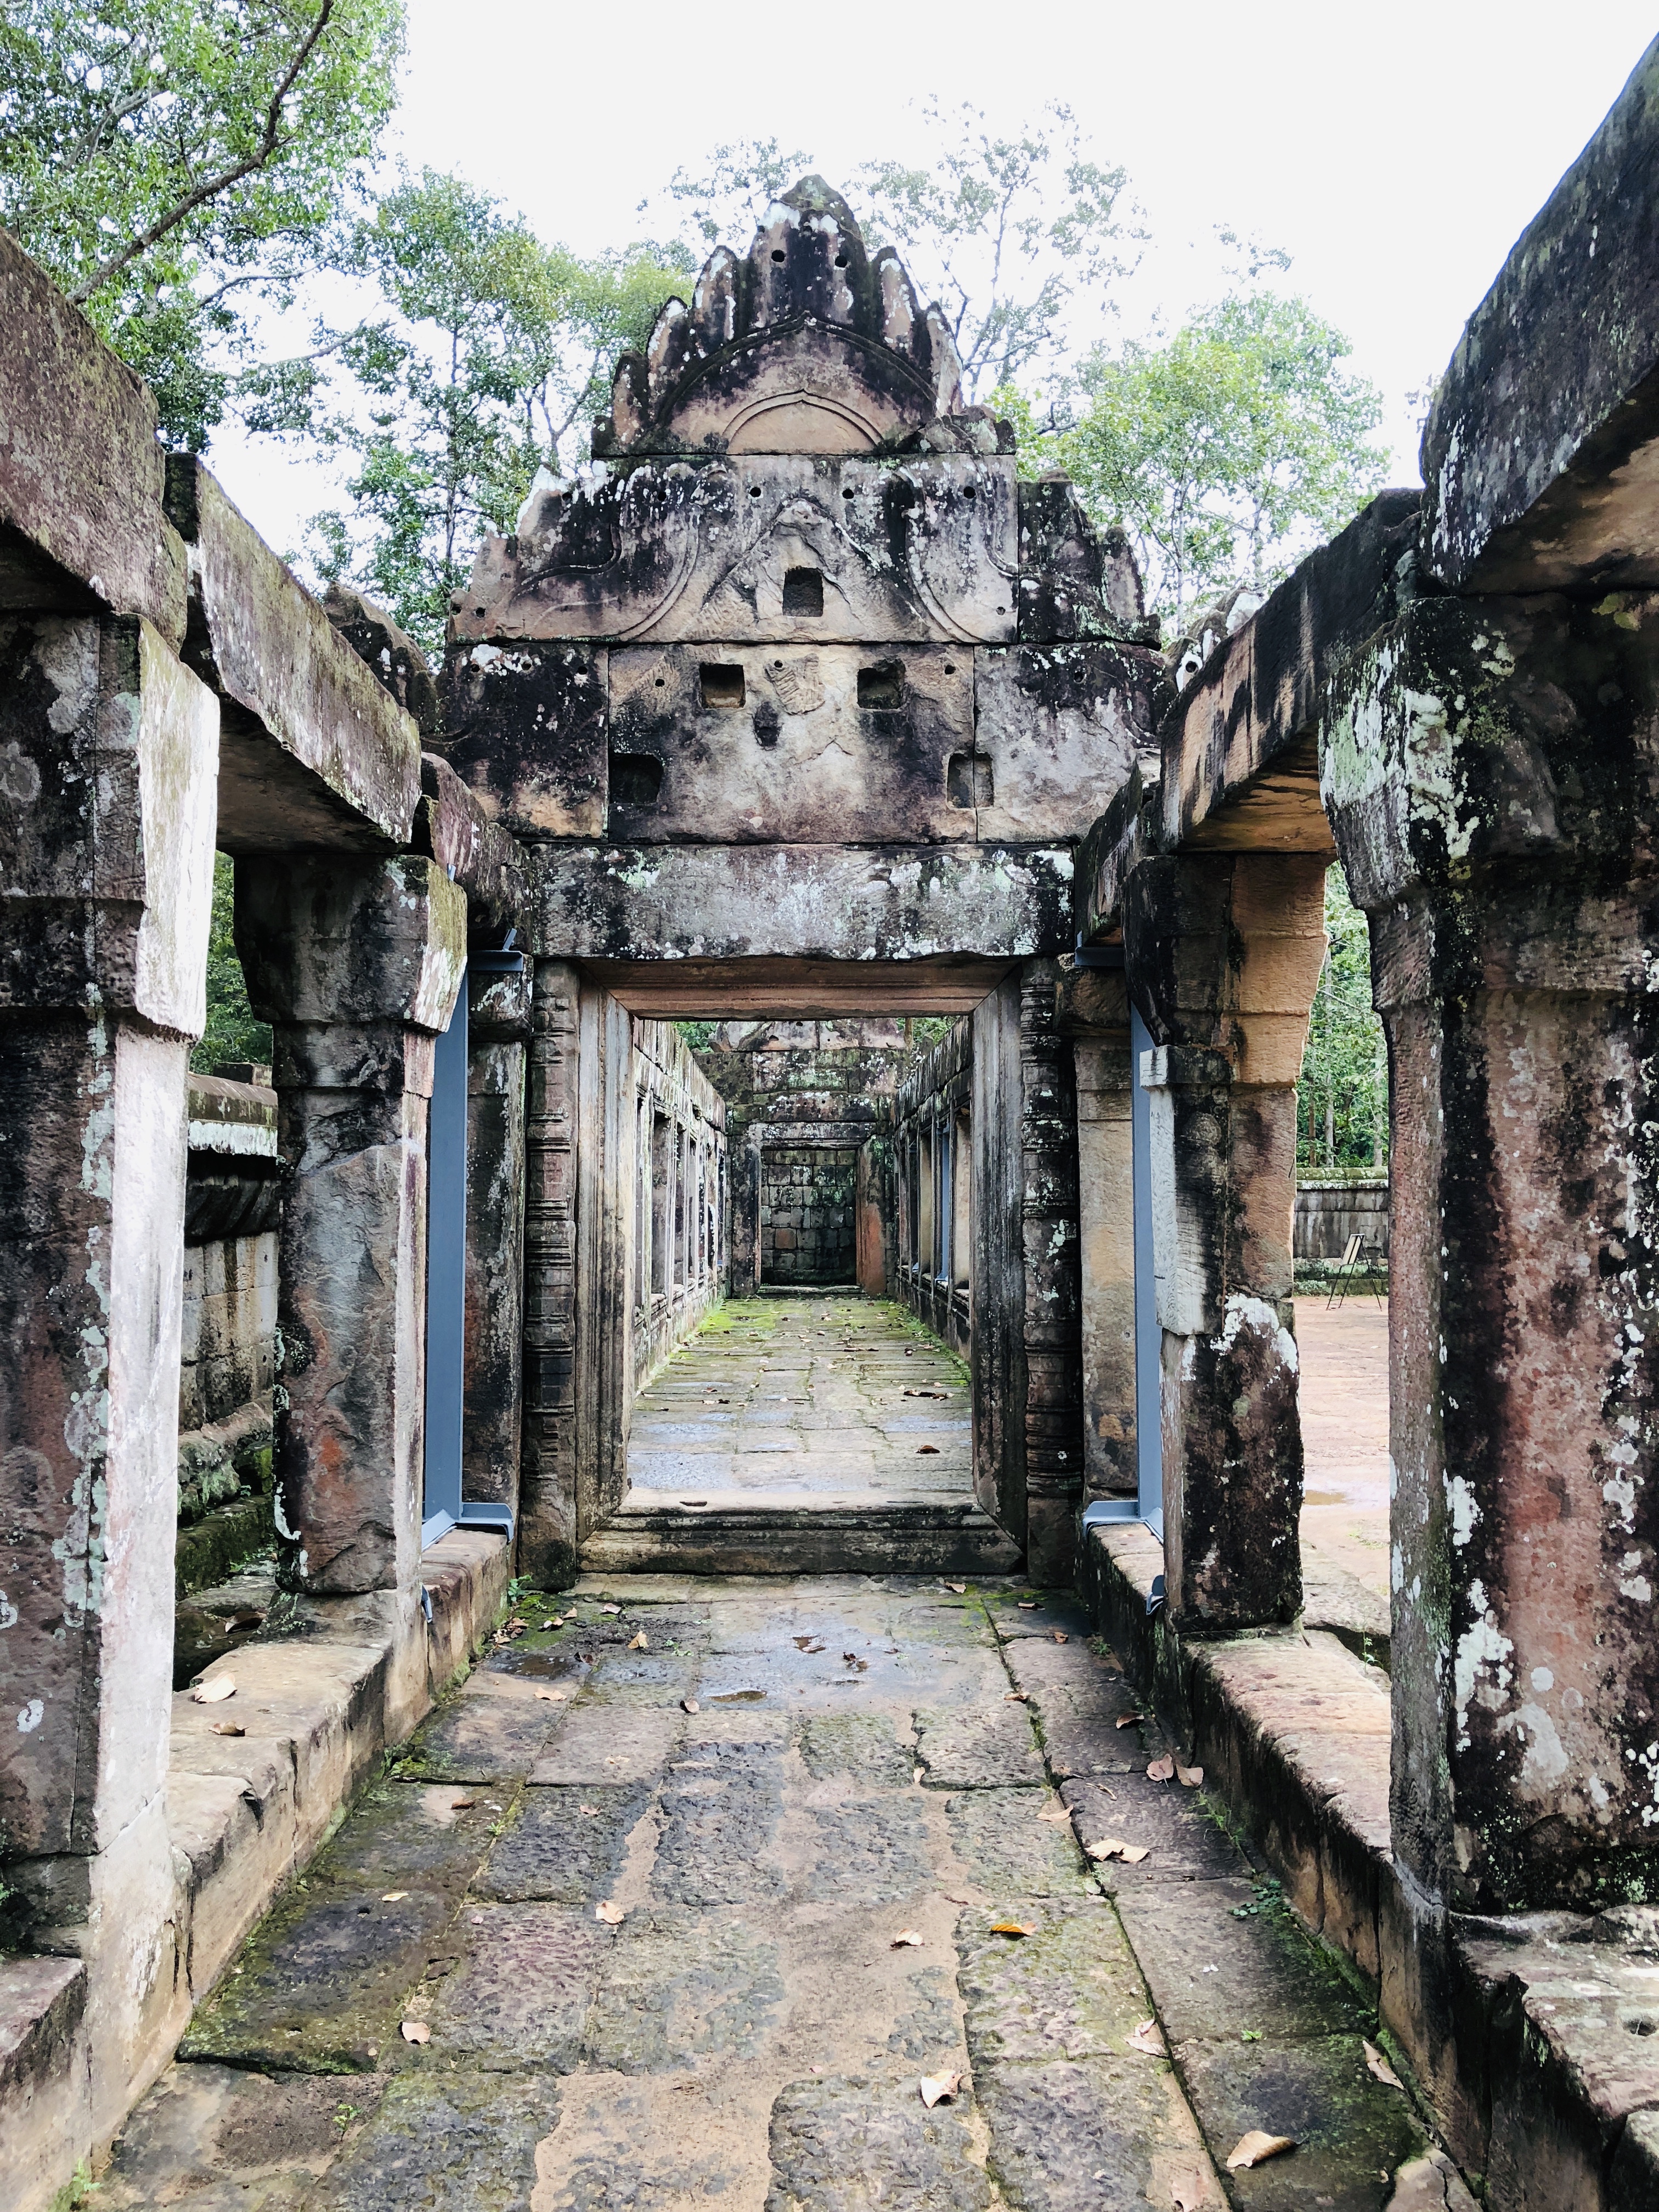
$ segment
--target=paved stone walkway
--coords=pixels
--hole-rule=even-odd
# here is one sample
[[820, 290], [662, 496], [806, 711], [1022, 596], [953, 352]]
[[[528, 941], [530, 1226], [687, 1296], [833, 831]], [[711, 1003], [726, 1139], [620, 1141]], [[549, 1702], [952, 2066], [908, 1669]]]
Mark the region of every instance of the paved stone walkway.
[[[1135, 1700], [1069, 1601], [1027, 1602], [1021, 1589], [860, 1578], [719, 1583], [643, 1578], [522, 1603], [481, 1667], [431, 1717], [252, 1939], [119, 2142], [98, 2212], [179, 2205], [201, 2212], [1119, 2212], [1119, 2207], [1298, 2208], [1381, 2212], [1424, 2139], [1410, 2101], [1367, 2069], [1370, 2000], [1302, 1931], [1200, 1789], [1147, 1776], [1166, 1747]], [[1294, 2136], [1296, 2149], [1226, 2175], [1228, 2153], [1254, 2129]], [[921, 2085], [959, 2075], [953, 2095], [929, 2108]], [[1146, 1856], [1090, 1859], [1117, 1838]]]
[[1300, 1362], [1299, 1398], [1305, 1457], [1305, 1488], [1300, 1528], [1309, 1619], [1366, 1630], [1381, 1639], [1388, 1635], [1389, 1546], [1388, 1314], [1369, 1294], [1351, 1296], [1333, 1310], [1323, 1295], [1296, 1299], [1296, 1327]]
[[875, 1498], [885, 1502], [971, 1492], [971, 1425], [965, 1367], [896, 1304], [850, 1294], [728, 1301], [672, 1359], [634, 1406], [629, 1459], [629, 1486], [635, 1491], [723, 1503], [769, 1498], [855, 1504]]

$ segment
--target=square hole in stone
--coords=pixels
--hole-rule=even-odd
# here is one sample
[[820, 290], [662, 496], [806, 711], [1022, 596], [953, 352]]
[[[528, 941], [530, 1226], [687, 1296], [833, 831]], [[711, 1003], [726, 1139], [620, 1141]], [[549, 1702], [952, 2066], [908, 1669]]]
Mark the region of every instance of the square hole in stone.
[[783, 581], [782, 611], [787, 616], [822, 617], [824, 605], [823, 575], [817, 569], [807, 568], [793, 568], [786, 570]]
[[947, 765], [947, 797], [951, 804], [965, 809], [988, 807], [994, 805], [992, 763], [987, 757], [959, 752], [950, 756]]
[[902, 662], [894, 660], [859, 670], [857, 683], [858, 704], [862, 708], [880, 711], [895, 711], [902, 706], [904, 692], [904, 670]]
[[745, 699], [744, 673], [741, 665], [724, 664], [701, 664], [699, 672], [702, 703], [708, 708], [742, 708]]
[[612, 804], [626, 806], [647, 806], [655, 804], [659, 796], [663, 775], [663, 762], [653, 756], [613, 752], [608, 757], [608, 794]]

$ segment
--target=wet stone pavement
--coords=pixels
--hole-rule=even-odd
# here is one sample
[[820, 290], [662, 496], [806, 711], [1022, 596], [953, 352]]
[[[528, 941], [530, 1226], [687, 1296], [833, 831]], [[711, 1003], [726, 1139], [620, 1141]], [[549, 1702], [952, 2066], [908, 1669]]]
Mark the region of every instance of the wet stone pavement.
[[[1147, 1776], [1168, 1747], [1126, 1685], [1072, 1604], [1018, 1588], [866, 1578], [726, 1583], [641, 1577], [520, 1602], [478, 1669], [429, 1718], [256, 1932], [118, 2142], [98, 2212], [182, 2204], [204, 2212], [442, 2208], [444, 2212], [1117, 2212], [1117, 2207], [1382, 2209], [1426, 2142], [1411, 2100], [1367, 2066], [1375, 2020], [1365, 1990], [1307, 1937], [1198, 1788]], [[1249, 2130], [1295, 2137], [1297, 2148], [1248, 2170], [1224, 2162]], [[954, 2095], [928, 2106], [923, 2079], [956, 2075]]]
[[727, 1301], [666, 1366], [634, 1404], [628, 1473], [633, 1491], [719, 1504], [793, 1498], [822, 1504], [878, 1498], [883, 1503], [971, 1493], [971, 1422], [966, 1368], [895, 1304], [849, 1293]]

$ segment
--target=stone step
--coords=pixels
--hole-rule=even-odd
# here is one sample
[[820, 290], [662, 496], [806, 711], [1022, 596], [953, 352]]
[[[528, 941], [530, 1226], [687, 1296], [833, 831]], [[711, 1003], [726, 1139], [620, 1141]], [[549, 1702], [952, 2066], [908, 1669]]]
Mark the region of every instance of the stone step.
[[756, 1492], [704, 1511], [645, 1500], [632, 1492], [617, 1515], [589, 1536], [580, 1554], [584, 1571], [676, 1571], [701, 1575], [815, 1575], [840, 1573], [1002, 1574], [1017, 1571], [1022, 1557], [1018, 1546], [1000, 1525], [971, 1502], [957, 1498], [898, 1499], [878, 1495], [854, 1503], [776, 1498]]

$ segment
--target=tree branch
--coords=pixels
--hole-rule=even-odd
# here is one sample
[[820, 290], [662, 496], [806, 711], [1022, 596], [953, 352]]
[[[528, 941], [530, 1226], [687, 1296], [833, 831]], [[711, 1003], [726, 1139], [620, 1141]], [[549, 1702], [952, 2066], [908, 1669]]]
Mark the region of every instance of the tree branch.
[[269, 163], [281, 143], [281, 106], [313, 54], [331, 15], [336, 0], [322, 0], [319, 14], [272, 94], [256, 151], [201, 183], [125, 247], [112, 255], [68, 295], [72, 301], [80, 306], [198, 209]]

